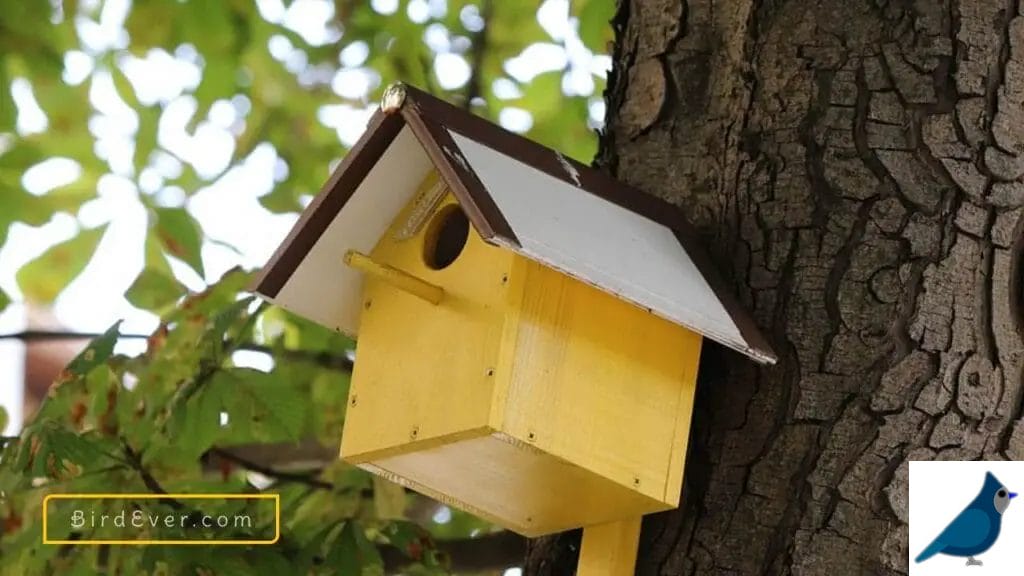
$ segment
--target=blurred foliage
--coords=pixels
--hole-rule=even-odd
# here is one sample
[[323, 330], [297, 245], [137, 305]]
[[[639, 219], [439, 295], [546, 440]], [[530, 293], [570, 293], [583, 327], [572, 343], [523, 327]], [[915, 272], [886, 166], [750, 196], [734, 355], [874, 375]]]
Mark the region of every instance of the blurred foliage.
[[[509, 107], [528, 111], [534, 119], [527, 135], [585, 162], [593, 155], [597, 139], [588, 125], [588, 107], [599, 99], [604, 80], [593, 75], [593, 93], [571, 97], [563, 92], [571, 67], [544, 72], [524, 83], [512, 78], [508, 64], [534, 44], [565, 45], [566, 40], [551, 38], [537, 20], [538, 0], [397, 0], [388, 3], [357, 0], [273, 0], [259, 4], [327, 10], [326, 33], [312, 40], [280, 18], [268, 17], [253, 0], [0, 0], [0, 247], [13, 223], [39, 227], [61, 213], [78, 218], [83, 207], [98, 197], [98, 183], [112, 173], [129, 182], [148, 219], [143, 268], [124, 296], [133, 305], [161, 316], [160, 328], [148, 339], [146, 352], [134, 358], [114, 354], [118, 325], [93, 343], [63, 371], [41, 408], [19, 437], [0, 440], [0, 574], [382, 574], [382, 550], [398, 551], [408, 574], [446, 573], [449, 565], [438, 542], [487, 534], [495, 528], [460, 511], [416, 525], [403, 515], [417, 497], [339, 461], [303, 474], [256, 474], [242, 462], [210, 459], [214, 452], [239, 445], [287, 445], [311, 439], [336, 447], [344, 419], [349, 374], [344, 356], [352, 341], [242, 295], [250, 274], [236, 269], [215, 282], [206, 276], [201, 248], [211, 242], [189, 209], [189, 199], [245, 162], [259, 146], [271, 145], [281, 161], [271, 190], [259, 199], [267, 211], [295, 214], [318, 189], [346, 148], [324, 118], [331, 109], [361, 110], [374, 106], [387, 83], [403, 79], [496, 121]], [[46, 494], [85, 492], [280, 493], [282, 500], [282, 540], [277, 546], [226, 549], [199, 547], [41, 546], [41, 505]], [[24, 301], [47, 305], [89, 264], [108, 226], [80, 227], [19, 270], [16, 277]], [[192, 136], [212, 122], [218, 107], [234, 110], [227, 166], [213, 175], [168, 146], [163, 136], [172, 103], [194, 104], [185, 129]], [[614, 0], [573, 0], [569, 7], [584, 47], [597, 54], [605, 53]], [[131, 74], [131, 65], [160, 59], [192, 65], [199, 78], [171, 97], [154, 97], [145, 77]], [[78, 177], [48, 191], [26, 190], [26, 174], [54, 157], [75, 163]], [[98, 133], [111, 116], [129, 123], [130, 162], [119, 162]], [[436, 75], [435, 60], [454, 53], [469, 65], [470, 76], [454, 88]], [[234, 354], [246, 350], [270, 354], [273, 366], [267, 373], [234, 365]], [[189, 295], [171, 266], [181, 262], [211, 284], [204, 292]], [[123, 30], [109, 30], [109, 6], [128, 4]], [[114, 110], [101, 110], [96, 95], [111, 86], [120, 101]], [[238, 503], [212, 503], [211, 513], [238, 512]], [[71, 536], [68, 526], [49, 536], [91, 538], [88, 527]], [[79, 503], [90, 512], [104, 512], [109, 502]], [[273, 527], [261, 524], [250, 535], [266, 537]], [[101, 27], [116, 41], [96, 41]], [[0, 312], [12, 299], [0, 290]], [[362, 77], [366, 90], [349, 90]], [[157, 528], [151, 538], [172, 536]], [[388, 15], [374, 9], [395, 4]], [[26, 122], [34, 113], [41, 126]]]

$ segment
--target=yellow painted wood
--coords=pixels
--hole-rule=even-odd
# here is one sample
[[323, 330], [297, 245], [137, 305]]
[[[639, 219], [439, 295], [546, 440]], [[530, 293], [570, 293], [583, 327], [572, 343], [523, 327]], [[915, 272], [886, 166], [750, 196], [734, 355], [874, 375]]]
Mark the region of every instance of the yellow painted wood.
[[641, 516], [630, 519], [605, 524], [586, 526], [583, 531], [583, 538], [576, 576], [634, 576], [641, 526]]
[[633, 519], [678, 505], [702, 337], [595, 288], [483, 241], [472, 228], [464, 250], [451, 265], [438, 271], [428, 266], [423, 253], [435, 221], [424, 215], [425, 205], [437, 216], [456, 202], [449, 194], [438, 203], [436, 175], [430, 175], [419, 192], [369, 254], [374, 263], [401, 271], [445, 292], [436, 306], [379, 275], [366, 275], [365, 300], [341, 451], [345, 460], [529, 537], [573, 528]]
[[489, 423], [496, 432], [502, 430], [506, 410], [507, 394], [510, 387], [514, 364], [522, 304], [525, 293], [526, 268], [527, 260], [516, 255], [512, 260], [510, 273], [507, 279], [504, 304], [506, 309], [502, 337], [502, 342], [498, 359]]
[[665, 492], [662, 501], [675, 507], [679, 505], [684, 472], [686, 454], [690, 435], [700, 354], [703, 338], [698, 333], [690, 332], [693, 337], [689, 351], [691, 361], [687, 364], [685, 374], [682, 381], [690, 383], [679, 387], [678, 409], [670, 449], [668, 475], [665, 486]]
[[345, 264], [385, 282], [398, 289], [418, 297], [432, 304], [439, 304], [444, 296], [443, 288], [425, 281], [409, 273], [389, 265], [377, 262], [370, 257], [356, 251], [348, 250], [343, 259]]
[[[417, 205], [414, 198], [368, 255], [377, 262], [404, 271], [444, 290], [444, 299], [436, 306], [376, 277], [365, 278], [364, 305], [341, 450], [342, 457], [354, 463], [486, 433], [505, 316], [504, 289], [513, 259], [512, 253], [487, 244], [471, 229], [464, 249], [455, 262], [440, 271], [429, 268], [424, 259], [424, 247], [430, 224], [420, 226], [410, 238], [399, 239], [399, 228], [408, 233], [409, 211]], [[455, 202], [449, 193], [438, 210]]]
[[514, 363], [507, 391], [497, 393], [505, 399], [501, 430], [548, 453], [574, 463], [630, 489], [674, 505], [678, 502], [679, 485], [668, 485], [669, 479], [681, 478], [683, 462], [678, 443], [686, 441], [692, 409], [701, 335], [677, 326], [650, 313], [535, 262], [528, 261], [514, 269], [525, 268], [524, 288], [515, 341]]
[[644, 495], [500, 433], [436, 446], [427, 450], [410, 452], [376, 460], [362, 466], [419, 492], [529, 537], [533, 537], [587, 525], [607, 522], [670, 509], [669, 505]]

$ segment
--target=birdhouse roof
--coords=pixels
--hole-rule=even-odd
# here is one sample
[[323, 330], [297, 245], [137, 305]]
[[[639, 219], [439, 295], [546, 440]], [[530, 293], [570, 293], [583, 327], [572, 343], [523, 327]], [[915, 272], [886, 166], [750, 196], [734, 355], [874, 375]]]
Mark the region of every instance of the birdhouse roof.
[[348, 249], [370, 253], [431, 169], [438, 171], [482, 239], [552, 268], [767, 364], [777, 359], [752, 320], [721, 281], [678, 207], [632, 188], [607, 175], [414, 88], [399, 84], [389, 88], [361, 138], [351, 149], [254, 281], [254, 291], [272, 302], [333, 329], [356, 336], [361, 308], [362, 274], [341, 263]]

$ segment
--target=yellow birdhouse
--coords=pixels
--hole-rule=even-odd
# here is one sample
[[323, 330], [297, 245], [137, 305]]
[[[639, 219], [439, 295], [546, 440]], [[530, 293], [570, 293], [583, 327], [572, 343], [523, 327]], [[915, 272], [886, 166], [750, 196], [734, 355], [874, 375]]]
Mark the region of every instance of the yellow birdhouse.
[[702, 339], [707, 337], [765, 363], [776, 358], [747, 316], [718, 285], [677, 208], [411, 87], [397, 85], [387, 89], [381, 109], [256, 280], [255, 291], [277, 305], [359, 339], [340, 453], [346, 461], [529, 537], [586, 526], [583, 566], [631, 564], [641, 515], [678, 506]]

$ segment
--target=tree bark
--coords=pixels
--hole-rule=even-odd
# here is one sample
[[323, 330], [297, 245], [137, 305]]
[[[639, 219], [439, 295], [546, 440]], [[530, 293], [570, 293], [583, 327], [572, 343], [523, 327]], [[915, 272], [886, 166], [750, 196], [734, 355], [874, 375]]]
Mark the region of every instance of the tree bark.
[[[637, 570], [641, 574], [902, 574], [908, 571], [907, 461], [935, 459], [1024, 459], [1022, 273], [1024, 246], [1024, 15], [1020, 0], [621, 0], [615, 20], [614, 66], [607, 93], [609, 120], [598, 162], [628, 183], [682, 206], [780, 354], [779, 366], [761, 369], [713, 345], [704, 355], [680, 510], [646, 518]], [[573, 552], [550, 541], [533, 546], [527, 573], [566, 574], [546, 559]]]

